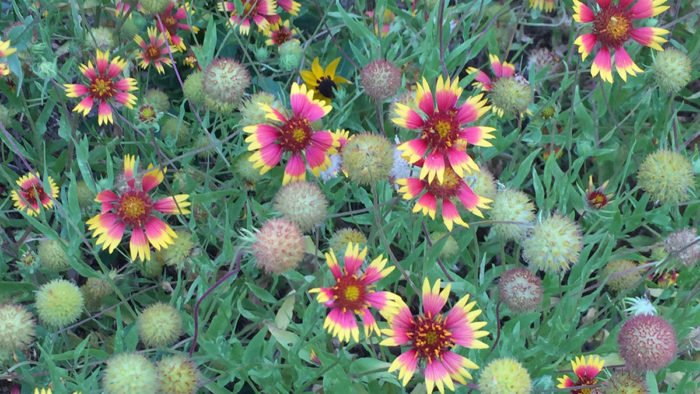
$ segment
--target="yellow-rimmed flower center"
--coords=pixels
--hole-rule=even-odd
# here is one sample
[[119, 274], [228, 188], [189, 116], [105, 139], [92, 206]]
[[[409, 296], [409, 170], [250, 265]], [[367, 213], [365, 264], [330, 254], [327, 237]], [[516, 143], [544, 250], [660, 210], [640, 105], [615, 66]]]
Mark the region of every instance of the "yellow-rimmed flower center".
[[151, 199], [143, 192], [131, 190], [121, 195], [117, 205], [117, 214], [124, 223], [133, 226], [142, 226], [151, 215], [152, 205], [153, 205]]
[[147, 123], [152, 121], [155, 120], [156, 116], [156, 112], [153, 106], [149, 105], [144, 105], [140, 107], [139, 108], [139, 120], [143, 122], [147, 122]]
[[624, 43], [630, 38], [630, 34], [634, 26], [630, 14], [626, 7], [614, 6], [611, 5], [607, 8], [603, 9], [594, 17], [593, 26], [593, 33], [603, 46], [614, 48], [620, 47]]
[[427, 140], [429, 146], [434, 149], [441, 150], [451, 148], [459, 137], [460, 127], [453, 111], [443, 112], [437, 111], [431, 115], [423, 127], [422, 134], [422, 138]]
[[367, 290], [365, 285], [353, 275], [347, 275], [338, 279], [337, 283], [333, 288], [336, 297], [335, 302], [337, 306], [345, 310], [358, 311], [365, 307], [365, 297]]
[[454, 343], [451, 333], [445, 328], [443, 316], [439, 314], [433, 317], [428, 317], [421, 315], [416, 318], [414, 322], [408, 330], [407, 335], [418, 352], [419, 356], [427, 360], [431, 360], [441, 357], [442, 352], [453, 347]]
[[150, 44], [147, 48], [145, 52], [146, 57], [150, 60], [153, 61], [157, 60], [161, 58], [161, 49], [154, 44]]
[[90, 83], [90, 90], [93, 97], [102, 100], [111, 98], [114, 94], [114, 85], [111, 79], [103, 77], [97, 77]]
[[624, 36], [629, 30], [629, 25], [627, 20], [621, 17], [616, 16], [612, 16], [608, 22], [607, 26], [607, 30], [612, 36], [616, 38], [620, 38]]
[[45, 191], [43, 187], [37, 184], [33, 184], [25, 191], [19, 191], [19, 193], [22, 197], [31, 207], [38, 206], [39, 202], [43, 203], [49, 201], [49, 196]]
[[303, 118], [299, 118], [295, 116], [287, 121], [280, 129], [280, 135], [279, 140], [281, 147], [285, 150], [295, 153], [302, 151], [310, 145], [313, 131], [307, 119]]
[[433, 181], [428, 184], [427, 188], [428, 192], [437, 198], [448, 199], [456, 196], [459, 192], [462, 180], [451, 167], [446, 167], [444, 171], [443, 181], [441, 184], [436, 176]]
[[317, 88], [319, 93], [323, 96], [327, 98], [331, 99], [335, 97], [335, 93], [334, 91], [337, 87], [336, 83], [332, 80], [331, 76], [324, 76], [317, 80]]

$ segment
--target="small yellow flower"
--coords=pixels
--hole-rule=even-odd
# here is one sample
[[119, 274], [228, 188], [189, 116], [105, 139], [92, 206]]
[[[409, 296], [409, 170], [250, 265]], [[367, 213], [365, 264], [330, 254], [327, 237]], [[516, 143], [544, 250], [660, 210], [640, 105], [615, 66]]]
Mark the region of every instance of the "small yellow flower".
[[326, 103], [330, 103], [330, 100], [335, 97], [335, 90], [338, 86], [338, 84], [345, 84], [350, 82], [343, 77], [335, 75], [335, 73], [341, 58], [334, 59], [325, 69], [320, 66], [319, 59], [317, 56], [313, 62], [310, 70], [302, 70], [301, 73], [302, 78], [309, 89], [313, 89], [315, 93], [315, 99], [323, 99]]

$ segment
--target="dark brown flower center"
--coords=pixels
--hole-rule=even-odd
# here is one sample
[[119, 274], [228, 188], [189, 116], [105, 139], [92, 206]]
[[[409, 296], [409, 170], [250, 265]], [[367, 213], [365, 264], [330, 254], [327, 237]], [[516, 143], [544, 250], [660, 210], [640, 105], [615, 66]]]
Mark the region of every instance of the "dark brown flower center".
[[45, 191], [43, 187], [37, 184], [33, 184], [35, 185], [31, 185], [29, 189], [25, 191], [19, 191], [19, 193], [26, 202], [32, 207], [37, 206], [43, 201], [45, 201], [50, 198]]
[[590, 206], [595, 209], [600, 209], [608, 205], [608, 198], [604, 193], [599, 190], [595, 190], [587, 194], [587, 201]]
[[432, 360], [441, 357], [443, 351], [450, 349], [454, 346], [454, 341], [451, 334], [445, 327], [442, 314], [432, 317], [428, 317], [421, 315], [417, 317], [415, 321], [408, 329], [407, 335], [417, 350], [420, 357], [427, 360]]
[[272, 31], [271, 35], [271, 39], [273, 43], [277, 45], [281, 45], [282, 44], [290, 39], [292, 35], [290, 30], [285, 27], [281, 27], [280, 30], [274, 31]]
[[341, 277], [333, 288], [336, 299], [336, 305], [340, 307], [344, 310], [359, 311], [365, 306], [365, 301], [366, 289], [365, 285], [358, 280], [354, 275], [351, 276], [347, 275], [342, 277]]
[[117, 206], [117, 214], [123, 222], [134, 227], [141, 227], [151, 215], [153, 203], [146, 193], [139, 191], [131, 190], [122, 194], [119, 199]]
[[328, 76], [325, 76], [317, 80], [317, 84], [319, 93], [323, 96], [331, 99], [335, 97], [334, 91], [337, 87], [336, 83]]
[[99, 99], [103, 100], [112, 98], [115, 92], [114, 85], [111, 79], [99, 76], [91, 82], [90, 86], [90, 90], [93, 97]]
[[632, 19], [626, 7], [616, 6], [611, 5], [607, 8], [601, 10], [595, 17], [593, 23], [593, 33], [603, 46], [615, 48], [618, 48], [630, 38], [630, 34], [633, 28], [633, 24]]
[[313, 131], [307, 119], [301, 118], [295, 116], [287, 121], [280, 129], [280, 144], [284, 150], [290, 151], [294, 153], [300, 152], [309, 146], [313, 132]]
[[446, 112], [438, 111], [432, 114], [423, 127], [422, 134], [422, 138], [425, 139], [430, 147], [437, 150], [443, 150], [452, 147], [455, 142], [459, 137], [460, 127], [453, 110]]
[[176, 33], [177, 29], [177, 19], [172, 15], [168, 13], [164, 14], [159, 15], [163, 24], [168, 33], [172, 35]]
[[150, 60], [151, 61], [155, 61], [160, 59], [161, 57], [161, 51], [160, 47], [159, 47], [154, 44], [151, 44], [146, 48], [145, 53], [146, 58]]
[[445, 167], [443, 181], [441, 184], [436, 176], [433, 181], [428, 184], [427, 189], [428, 193], [433, 194], [436, 198], [447, 199], [454, 197], [458, 194], [462, 180], [451, 167]]

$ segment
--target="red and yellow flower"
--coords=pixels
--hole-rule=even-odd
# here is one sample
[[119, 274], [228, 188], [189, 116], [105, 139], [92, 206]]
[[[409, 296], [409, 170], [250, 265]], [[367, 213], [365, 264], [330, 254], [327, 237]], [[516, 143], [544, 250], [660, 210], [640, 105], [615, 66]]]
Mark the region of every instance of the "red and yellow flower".
[[83, 64], [79, 67], [82, 74], [89, 79], [89, 84], [64, 84], [67, 97], [74, 98], [85, 96], [72, 110], [80, 113], [84, 116], [88, 115], [95, 103], [98, 107], [98, 125], [113, 123], [113, 106], [115, 102], [132, 109], [137, 99], [137, 97], [129, 92], [137, 89], [135, 78], [127, 78], [117, 79], [128, 63], [116, 55], [110, 62], [109, 51], [103, 52], [96, 49], [96, 67], [89, 60], [87, 65]]
[[256, 23], [258, 30], [265, 30], [271, 24], [279, 24], [280, 18], [276, 11], [277, 3], [275, 0], [241, 0], [243, 9], [242, 14], [238, 13], [234, 2], [226, 1], [219, 3], [218, 7], [220, 11], [230, 12], [229, 22], [231, 26], [238, 27], [240, 33], [246, 35], [250, 33], [251, 21]]
[[489, 347], [478, 339], [488, 335], [488, 331], [481, 331], [487, 322], [477, 322], [476, 318], [482, 313], [479, 309], [473, 310], [476, 301], [469, 302], [469, 294], [463, 296], [445, 316], [441, 312], [447, 302], [450, 291], [449, 283], [441, 292], [439, 279], [431, 287], [427, 277], [422, 286], [423, 313], [415, 316], [401, 298], [389, 301], [390, 306], [381, 312], [390, 325], [389, 329], [383, 329], [382, 333], [389, 337], [379, 344], [385, 346], [400, 346], [405, 345], [410, 348], [394, 359], [389, 369], [389, 373], [399, 369], [399, 378], [404, 386], [409, 382], [419, 364], [425, 363], [424, 372], [427, 393], [432, 393], [434, 386], [443, 394], [445, 387], [455, 391], [453, 380], [466, 385], [466, 379], [473, 379], [467, 369], [477, 369], [478, 365], [453, 351], [456, 346], [460, 346], [473, 349], [484, 349]]
[[613, 194], [604, 194], [605, 189], [608, 185], [609, 181], [605, 181], [599, 188], [595, 188], [593, 182], [591, 175], [589, 178], [589, 184], [586, 193], [586, 202], [589, 207], [596, 210], [601, 209], [611, 203], [612, 201]]
[[550, 12], [554, 9], [555, 1], [556, 0], [529, 0], [529, 7], [531, 8], [543, 10], [546, 12]]
[[466, 71], [470, 74], [477, 73], [477, 75], [472, 85], [484, 91], [491, 91], [493, 87], [494, 82], [501, 78], [509, 78], [513, 77], [515, 73], [515, 69], [514, 65], [506, 61], [501, 62], [498, 56], [490, 53], [489, 58], [494, 75], [494, 79], [493, 80], [484, 72], [474, 67], [468, 67]]
[[279, 47], [284, 43], [292, 39], [296, 36], [296, 32], [290, 28], [290, 24], [289, 20], [284, 20], [286, 21], [275, 24], [271, 24], [266, 27], [263, 32], [266, 37], [268, 37], [265, 42], [267, 46], [275, 45]]
[[420, 196], [414, 206], [413, 212], [420, 212], [424, 215], [428, 215], [434, 220], [440, 202], [443, 221], [448, 230], [452, 230], [454, 223], [468, 228], [467, 223], [463, 221], [459, 212], [453, 201], [458, 200], [462, 206], [479, 217], [483, 217], [480, 208], [489, 209], [488, 205], [492, 200], [475, 194], [471, 188], [455, 172], [451, 167], [445, 169], [444, 178], [442, 183], [436, 178], [431, 181], [418, 178], [403, 178], [395, 181], [400, 186], [398, 191], [406, 201]]
[[30, 172], [19, 178], [16, 182], [20, 190], [12, 190], [11, 195], [15, 208], [21, 211], [25, 211], [29, 216], [37, 216], [40, 210], [40, 205], [47, 209], [53, 207], [53, 199], [57, 198], [59, 190], [53, 179], [49, 175], [48, 180], [48, 185], [44, 184], [35, 174]]
[[471, 97], [458, 106], [457, 102], [463, 90], [458, 86], [459, 78], [451, 81], [449, 76], [445, 82], [441, 75], [437, 81], [435, 94], [436, 108], [433, 95], [425, 78], [416, 87], [416, 103], [422, 114], [406, 105], [399, 103], [395, 103], [395, 111], [398, 117], [391, 120], [396, 124], [404, 128], [418, 130], [419, 134], [418, 138], [403, 143], [397, 147], [402, 153], [403, 158], [412, 164], [424, 159], [419, 179], [427, 178], [430, 183], [436, 176], [440, 183], [444, 182], [446, 169], [451, 168], [460, 178], [479, 169], [466, 152], [467, 145], [492, 146], [488, 139], [493, 138], [493, 128], [481, 126], [463, 127], [468, 123], [475, 121], [489, 109], [482, 94]]
[[636, 41], [642, 45], [661, 51], [664, 49], [658, 44], [668, 41], [662, 36], [670, 33], [667, 29], [652, 27], [634, 27], [634, 20], [639, 20], [655, 16], [668, 9], [667, 0], [618, 0], [616, 5], [612, 0], [597, 0], [598, 6], [598, 12], [594, 11], [579, 0], [574, 0], [574, 12], [573, 19], [579, 22], [593, 24], [592, 32], [580, 35], [575, 41], [579, 52], [584, 60], [594, 49], [599, 42], [600, 48], [591, 66], [591, 75], [595, 77], [600, 73], [602, 80], [613, 83], [611, 50], [615, 50], [614, 59], [615, 67], [620, 77], [626, 82], [627, 74], [634, 76], [642, 71], [633, 61], [623, 46], [629, 39]]
[[102, 213], [93, 217], [86, 222], [89, 231], [93, 231], [92, 237], [98, 237], [96, 244], [112, 253], [119, 244], [127, 227], [131, 227], [130, 252], [132, 260], [150, 260], [150, 251], [149, 242], [157, 250], [165, 249], [172, 244], [177, 235], [168, 224], [153, 215], [156, 211], [167, 214], [186, 214], [191, 212], [187, 208], [191, 203], [186, 201], [189, 195], [181, 194], [163, 198], [154, 202], [148, 193], [162, 182], [164, 178], [164, 171], [149, 165], [147, 171], [139, 178], [136, 172], [136, 157], [132, 155], [126, 155], [124, 159], [124, 171], [123, 175], [126, 182], [126, 189], [117, 193], [111, 190], [104, 190], [97, 195], [95, 201], [102, 203]]
[[139, 64], [142, 69], [146, 69], [149, 65], [153, 64], [159, 73], [165, 73], [163, 64], [168, 65], [172, 67], [172, 62], [169, 56], [169, 51], [164, 36], [154, 27], [149, 27], [147, 30], [149, 42], [147, 44], [140, 35], [135, 35], [134, 40], [142, 50], [136, 56], [140, 60]]
[[[0, 58], [6, 57], [16, 52], [16, 48], [10, 48], [11, 41], [4, 41], [0, 40]], [[9, 74], [10, 70], [4, 62], [0, 62], [0, 76], [4, 76]]]
[[500, 117], [503, 117], [505, 113], [514, 110], [519, 113], [521, 109], [525, 109], [524, 113], [532, 114], [529, 109], [523, 108], [516, 110], [509, 97], [518, 96], [522, 90], [529, 91], [529, 86], [526, 81], [520, 74], [516, 73], [514, 65], [506, 61], [501, 61], [497, 55], [491, 54], [489, 56], [490, 63], [494, 76], [493, 80], [486, 73], [474, 67], [469, 67], [465, 70], [470, 74], [477, 73], [472, 86], [476, 87], [485, 92], [490, 92], [491, 96], [491, 110]]
[[188, 31], [193, 30], [196, 34], [197, 28], [192, 28], [186, 23], [181, 22], [187, 20], [187, 12], [186, 8], [181, 6], [175, 9], [175, 3], [171, 2], [164, 11], [159, 14], [156, 20], [156, 25], [159, 31], [166, 36], [173, 50], [176, 51], [184, 52], [186, 48], [183, 38], [178, 35], [178, 30], [184, 30]]
[[277, 4], [284, 10], [292, 15], [297, 16], [299, 11], [300, 11], [301, 5], [301, 4], [295, 1], [291, 0], [277, 0]]
[[254, 163], [253, 167], [259, 169], [262, 175], [277, 165], [285, 154], [290, 154], [289, 158], [284, 171], [283, 185], [300, 180], [305, 180], [306, 170], [304, 159], [315, 176], [319, 176], [320, 172], [326, 170], [331, 163], [329, 155], [337, 153], [336, 149], [338, 142], [330, 131], [313, 131], [311, 124], [326, 115], [331, 110], [330, 106], [313, 99], [314, 91], [293, 82], [290, 97], [292, 113], [289, 117], [268, 105], [260, 103], [261, 108], [266, 112], [266, 118], [273, 120], [275, 124], [260, 124], [244, 127], [243, 131], [250, 134], [245, 140], [249, 144], [248, 150], [255, 151], [248, 160]]
[[325, 287], [310, 289], [309, 293], [317, 293], [316, 300], [331, 309], [324, 322], [324, 329], [342, 341], [348, 342], [352, 336], [355, 342], [359, 342], [359, 331], [355, 315], [362, 317], [365, 337], [369, 337], [373, 332], [381, 336], [379, 327], [369, 307], [373, 307], [381, 311], [386, 308], [388, 300], [398, 298], [395, 294], [384, 291], [374, 291], [374, 284], [385, 277], [394, 270], [394, 267], [384, 268], [388, 260], [380, 256], [374, 259], [361, 275], [359, 271], [367, 255], [367, 248], [360, 250], [358, 244], [348, 243], [344, 257], [344, 266], [341, 270], [333, 250], [325, 254], [327, 264], [336, 281], [334, 287]]
[[[589, 356], [587, 362], [585, 356], [577, 357], [571, 361], [572, 369], [577, 378], [576, 382], [568, 376], [564, 376], [558, 379], [559, 383], [556, 387], [561, 388], [566, 388], [582, 386], [592, 386], [598, 383], [596, 376], [602, 371], [605, 361], [599, 358], [601, 357], [597, 356]], [[579, 388], [577, 389], [572, 389], [570, 393], [579, 394], [587, 394], [592, 392], [591, 388]]]

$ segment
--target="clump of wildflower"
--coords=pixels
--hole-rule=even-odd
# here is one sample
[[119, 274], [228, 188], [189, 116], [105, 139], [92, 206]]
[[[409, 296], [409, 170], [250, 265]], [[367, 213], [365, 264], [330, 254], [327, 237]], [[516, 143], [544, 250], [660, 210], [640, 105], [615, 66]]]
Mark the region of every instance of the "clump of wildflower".
[[685, 53], [673, 48], [669, 48], [664, 51], [657, 54], [655, 58], [653, 70], [656, 83], [663, 91], [670, 93], [677, 93], [690, 82], [692, 68], [690, 59]]
[[325, 195], [317, 185], [313, 183], [303, 181], [289, 184], [281, 188], [275, 196], [273, 201], [275, 209], [283, 215], [283, 217], [295, 223], [303, 233], [307, 233], [321, 223], [327, 214], [328, 206], [328, 202]]
[[40, 242], [37, 251], [41, 265], [46, 268], [53, 271], [62, 271], [70, 268], [70, 261], [68, 256], [64, 250], [63, 241], [57, 240], [46, 239], [41, 241]]
[[559, 214], [554, 214], [548, 218], [536, 223], [533, 230], [523, 242], [523, 258], [534, 268], [553, 273], [565, 272], [578, 261], [580, 252], [583, 246], [580, 228], [576, 223], [567, 217]]
[[410, 348], [395, 359], [389, 368], [389, 373], [399, 369], [399, 378], [405, 387], [415, 372], [419, 363], [425, 363], [424, 373], [427, 392], [431, 394], [435, 386], [442, 394], [445, 386], [451, 390], [455, 390], [453, 380], [466, 385], [466, 379], [473, 379], [467, 369], [477, 369], [478, 365], [453, 351], [456, 345], [472, 349], [484, 349], [489, 347], [478, 339], [488, 335], [488, 331], [480, 331], [487, 323], [476, 319], [482, 311], [473, 309], [476, 301], [469, 302], [469, 294], [463, 296], [445, 316], [441, 312], [448, 300], [451, 287], [448, 283], [442, 291], [439, 278], [431, 287], [427, 277], [422, 286], [422, 313], [415, 316], [401, 298], [391, 299], [391, 306], [380, 312], [389, 324], [389, 328], [381, 330], [388, 337], [379, 344], [385, 346], [400, 346], [405, 345]]
[[362, 246], [367, 243], [366, 237], [359, 231], [355, 229], [351, 228], [343, 228], [335, 232], [329, 241], [329, 248], [336, 251], [341, 251], [345, 250], [348, 244], [351, 243]]
[[268, 273], [281, 274], [295, 268], [303, 258], [305, 247], [304, 240], [298, 226], [289, 220], [280, 218], [267, 220], [262, 228], [256, 233], [256, 241], [251, 248], [255, 258], [257, 266], [264, 269]]
[[254, 152], [249, 160], [255, 163], [254, 168], [260, 168], [260, 173], [263, 174], [279, 164], [282, 159], [283, 155], [289, 154], [289, 158], [284, 170], [283, 185], [296, 181], [305, 180], [306, 172], [304, 158], [316, 177], [331, 164], [329, 155], [336, 152], [337, 142], [330, 131], [314, 131], [311, 124], [329, 113], [332, 107], [321, 102], [313, 99], [313, 91], [308, 90], [303, 86], [293, 83], [290, 95], [290, 102], [292, 109], [292, 116], [287, 116], [271, 106], [263, 104], [261, 106], [267, 113], [267, 118], [275, 120], [274, 124], [264, 123], [244, 127], [243, 131], [250, 134], [245, 140], [249, 145], [247, 149]]
[[86, 35], [86, 42], [91, 48], [105, 51], [115, 47], [116, 42], [114, 30], [110, 28], [104, 27], [98, 27], [96, 28], [92, 28]]
[[177, 235], [175, 243], [166, 249], [160, 252], [164, 264], [170, 266], [175, 265], [179, 267], [191, 256], [194, 247], [194, 243], [192, 239], [192, 233], [185, 229], [179, 229], [175, 231]]
[[497, 196], [497, 188], [496, 181], [492, 173], [488, 169], [481, 167], [479, 171], [472, 174], [466, 180], [469, 185], [476, 194], [492, 200]]
[[527, 370], [516, 360], [509, 358], [500, 358], [490, 362], [483, 370], [478, 381], [479, 387], [484, 394], [527, 394], [532, 391], [531, 384], [531, 380]]
[[163, 393], [178, 394], [194, 394], [197, 390], [198, 385], [201, 379], [201, 374], [193, 362], [184, 355], [174, 355], [165, 357], [156, 364], [158, 379], [159, 392]]
[[605, 362], [598, 356], [592, 356], [591, 354], [586, 362], [585, 356], [577, 357], [571, 361], [572, 369], [577, 379], [576, 381], [572, 380], [568, 375], [558, 378], [559, 384], [556, 386], [561, 389], [578, 386], [592, 386], [598, 384], [597, 376], [602, 370]]
[[588, 206], [592, 209], [597, 210], [601, 209], [611, 203], [612, 194], [605, 194], [604, 191], [607, 186], [609, 182], [605, 181], [599, 188], [595, 188], [593, 184], [592, 175], [589, 178], [589, 184], [586, 192], [585, 199]]
[[700, 258], [700, 241], [696, 242], [698, 237], [695, 228], [685, 228], [671, 233], [664, 242], [665, 251], [686, 266], [691, 267], [695, 265]]
[[246, 68], [235, 60], [231, 58], [217, 58], [208, 66], [202, 79], [202, 87], [207, 107], [219, 113], [229, 113], [234, 110], [251, 82], [250, 76]]
[[283, 70], [289, 71], [297, 68], [301, 61], [304, 51], [299, 40], [294, 39], [286, 42], [281, 45], [278, 50], [280, 58], [279, 62]]
[[[635, 269], [637, 266], [633, 261], [627, 260], [615, 260], [608, 263], [603, 271], [603, 278], [606, 278], [613, 274], [617, 275], [608, 279], [607, 284], [613, 291], [618, 292], [627, 290], [640, 283], [642, 278], [639, 270]], [[623, 274], [621, 273], [628, 271], [630, 271]]]
[[240, 16], [234, 2], [224, 1], [217, 4], [220, 11], [230, 12], [229, 22], [231, 26], [238, 28], [241, 34], [248, 35], [250, 31], [251, 22], [255, 22], [259, 30], [265, 30], [271, 24], [279, 24], [280, 18], [276, 11], [277, 2], [274, 0], [241, 0], [243, 7], [244, 13]]
[[602, 394], [646, 394], [649, 392], [648, 387], [644, 378], [634, 373], [627, 371], [620, 371], [612, 374], [603, 387]]
[[182, 194], [166, 197], [154, 202], [148, 193], [162, 182], [164, 178], [164, 171], [149, 164], [148, 171], [137, 179], [136, 156], [126, 155], [124, 159], [124, 165], [123, 176], [127, 183], [118, 194], [111, 190], [105, 190], [99, 193], [95, 199], [102, 204], [102, 212], [87, 221], [89, 231], [93, 232], [92, 237], [98, 237], [96, 244], [112, 253], [121, 241], [127, 226], [131, 227], [130, 252], [132, 260], [145, 260], [150, 259], [150, 248], [149, 243], [159, 250], [173, 244], [177, 235], [168, 224], [153, 215], [156, 211], [167, 214], [186, 214], [191, 212], [186, 208], [191, 204], [187, 201], [188, 195]]
[[662, 317], [651, 315], [639, 315], [631, 318], [624, 323], [618, 335], [617, 341], [620, 355], [630, 369], [639, 371], [658, 370], [670, 364], [675, 358], [677, 343], [674, 329]]
[[181, 145], [188, 141], [190, 136], [190, 125], [185, 122], [173, 117], [168, 116], [161, 126], [160, 130], [161, 134], [164, 138], [174, 140], [177, 145]]
[[35, 324], [33, 316], [26, 308], [21, 305], [8, 303], [6, 304], [0, 304], [0, 353], [5, 352], [11, 352], [24, 350], [33, 342], [35, 334]]
[[385, 268], [388, 259], [380, 257], [374, 259], [361, 275], [359, 271], [367, 255], [367, 247], [360, 250], [358, 244], [348, 243], [344, 257], [344, 266], [341, 270], [333, 250], [325, 254], [326, 262], [335, 280], [335, 284], [331, 287], [322, 287], [311, 289], [308, 293], [318, 293], [316, 297], [318, 302], [331, 309], [324, 322], [324, 328], [335, 337], [342, 341], [348, 342], [352, 336], [355, 342], [359, 342], [359, 331], [355, 315], [362, 316], [364, 332], [366, 339], [373, 333], [380, 335], [380, 331], [375, 319], [369, 309], [371, 307], [377, 308], [380, 312], [388, 308], [388, 300], [399, 297], [392, 293], [384, 291], [374, 291], [375, 283], [384, 278], [394, 270], [394, 266]]
[[45, 209], [49, 209], [53, 207], [53, 199], [58, 198], [58, 187], [55, 183], [52, 177], [48, 176], [48, 185], [40, 180], [40, 174], [35, 174], [30, 172], [19, 178], [16, 182], [20, 189], [11, 191], [11, 197], [14, 202], [14, 207], [21, 211], [25, 211], [28, 216], [37, 216], [41, 209], [40, 205]]
[[108, 360], [102, 381], [103, 390], [108, 394], [139, 393], [156, 393], [158, 389], [158, 381], [156, 369], [152, 362], [143, 356], [137, 353], [123, 353], [115, 356]]
[[204, 93], [202, 88], [203, 72], [199, 71], [196, 71], [187, 76], [183, 84], [183, 93], [186, 99], [196, 106], [202, 106], [205, 102], [205, 98]]
[[266, 92], [259, 92], [252, 95], [249, 99], [244, 101], [240, 108], [241, 118], [240, 124], [245, 126], [265, 123], [267, 113], [263, 108], [261, 104], [280, 110], [282, 108], [282, 104], [272, 95]]
[[146, 69], [152, 64], [161, 75], [165, 72], [163, 65], [172, 66], [172, 61], [169, 56], [169, 50], [167, 46], [166, 40], [162, 33], [158, 32], [157, 27], [148, 27], [147, 31], [148, 37], [148, 43], [139, 35], [134, 35], [134, 40], [141, 49], [141, 51], [137, 52], [137, 58], [142, 69]]
[[138, 324], [139, 336], [141, 340], [146, 346], [150, 347], [154, 346], [159, 347], [172, 345], [182, 333], [182, 319], [178, 310], [171, 305], [159, 302], [149, 306], [142, 311], [138, 318]]
[[580, 0], [574, 0], [574, 12], [573, 19], [579, 23], [592, 23], [592, 32], [583, 34], [577, 37], [574, 43], [578, 46], [578, 52], [582, 54], [583, 61], [592, 52], [599, 42], [600, 48], [591, 66], [591, 74], [594, 78], [599, 73], [604, 81], [613, 83], [612, 70], [613, 62], [610, 51], [615, 49], [614, 60], [616, 69], [620, 77], [626, 82], [627, 74], [635, 76], [637, 72], [643, 72], [630, 57], [623, 45], [631, 39], [643, 45], [660, 51], [664, 50], [659, 44], [668, 41], [661, 36], [669, 34], [669, 30], [653, 27], [634, 27], [634, 20], [640, 20], [653, 17], [670, 8], [664, 4], [668, 0], [641, 0], [632, 5], [633, 1], [621, 0], [615, 4], [611, 1], [598, 1], [599, 10], [595, 12]]
[[627, 305], [630, 305], [624, 311], [632, 316], [643, 315], [655, 315], [657, 312], [655, 306], [645, 297], [626, 297], [624, 300]]
[[360, 76], [362, 86], [365, 92], [376, 101], [381, 102], [395, 95], [401, 83], [401, 72], [394, 64], [386, 60], [375, 60], [366, 65], [362, 70]]
[[510, 223], [497, 223], [492, 226], [492, 230], [504, 241], [521, 239], [526, 233], [530, 223], [534, 220], [535, 216], [534, 212], [535, 208], [533, 203], [527, 195], [521, 191], [509, 189], [505, 189], [496, 193], [490, 212], [491, 218], [496, 221], [506, 221], [519, 222], [522, 224]]
[[533, 100], [533, 95], [530, 86], [524, 78], [515, 72], [515, 68], [512, 64], [505, 61], [501, 62], [498, 56], [492, 54], [489, 57], [494, 76], [493, 80], [485, 73], [474, 67], [467, 68], [466, 72], [470, 74], [477, 73], [473, 85], [488, 93], [492, 103], [491, 110], [501, 117], [505, 114], [515, 115], [524, 113], [528, 111], [528, 107]]
[[505, 303], [512, 312], [519, 313], [532, 311], [540, 305], [543, 296], [542, 287], [540, 279], [529, 270], [525, 268], [513, 268], [504, 273], [501, 277], [498, 285], [499, 291], [499, 301]]
[[643, 190], [649, 194], [652, 199], [664, 204], [675, 204], [687, 201], [688, 197], [688, 189], [694, 185], [694, 178], [692, 169], [692, 165], [688, 158], [677, 152], [665, 150], [660, 150], [648, 155], [641, 164], [637, 176], [639, 185]]
[[342, 150], [342, 165], [348, 176], [352, 180], [362, 185], [370, 185], [386, 179], [393, 165], [393, 153], [391, 143], [383, 136], [377, 134], [367, 133], [363, 133], [352, 136], [345, 145]]
[[311, 70], [302, 70], [301, 75], [307, 87], [314, 92], [314, 98], [318, 100], [322, 100], [328, 105], [331, 99], [335, 98], [335, 92], [339, 85], [349, 83], [348, 80], [336, 74], [336, 70], [341, 58], [334, 59], [325, 69], [320, 66], [319, 58], [317, 56], [312, 63]]
[[96, 68], [90, 61], [85, 65], [80, 65], [80, 70], [83, 76], [89, 79], [89, 84], [64, 84], [66, 91], [66, 96], [70, 98], [77, 98], [85, 96], [74, 108], [73, 112], [78, 112], [85, 116], [89, 114], [93, 106], [97, 104], [98, 120], [98, 125], [113, 123], [113, 106], [120, 104], [132, 109], [137, 97], [129, 92], [137, 90], [135, 78], [127, 78], [117, 79], [128, 63], [117, 55], [110, 61], [109, 51], [103, 52], [96, 49]]
[[39, 316], [43, 322], [50, 326], [57, 327], [63, 327], [75, 322], [82, 313], [84, 302], [83, 296], [78, 286], [66, 280], [61, 279], [57, 279], [43, 285], [36, 294], [36, 306]]

